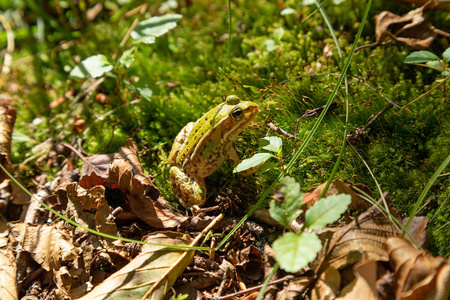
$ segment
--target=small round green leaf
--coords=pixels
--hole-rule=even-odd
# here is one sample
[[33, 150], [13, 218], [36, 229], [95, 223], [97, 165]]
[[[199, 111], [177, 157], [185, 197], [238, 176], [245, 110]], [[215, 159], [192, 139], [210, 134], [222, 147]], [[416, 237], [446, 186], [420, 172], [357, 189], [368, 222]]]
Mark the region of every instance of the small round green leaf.
[[306, 211], [305, 216], [305, 227], [312, 229], [319, 229], [324, 228], [328, 224], [333, 222], [339, 219], [342, 213], [343, 213], [347, 210], [348, 206], [351, 202], [351, 196], [346, 194], [340, 194], [338, 195], [333, 195], [326, 198], [319, 199], [313, 206]]
[[287, 232], [273, 243], [273, 248], [276, 253], [276, 260], [285, 271], [295, 273], [305, 267], [314, 260], [317, 254], [322, 248], [321, 242], [317, 235], [313, 233], [304, 232], [300, 235], [291, 232]]
[[450, 62], [450, 47], [446, 49], [443, 53], [443, 59], [446, 64]]
[[433, 68], [431, 69], [439, 70], [439, 71], [443, 70], [443, 68], [440, 60], [432, 60], [434, 61], [430, 61], [426, 63], [428, 67]]
[[178, 14], [165, 14], [167, 15], [152, 17], [146, 20], [139, 22], [135, 29], [132, 31], [131, 36], [134, 40], [140, 41], [144, 43], [150, 44], [154, 43], [156, 37], [161, 36], [165, 34], [170, 30], [176, 27], [178, 21], [183, 17]]
[[263, 149], [270, 151], [276, 152], [277, 153], [281, 151], [282, 143], [282, 139], [278, 137], [274, 136], [268, 136], [270, 137], [265, 137], [260, 140], [260, 145], [261, 145]]
[[97, 78], [110, 71], [113, 67], [105, 56], [100, 54], [89, 57], [84, 60], [78, 65], [74, 67], [70, 73], [70, 77], [81, 78], [85, 78], [89, 76], [93, 78]]
[[421, 63], [425, 63], [429, 61], [435, 60], [439, 60], [439, 57], [433, 53], [428, 51], [415, 51], [406, 57], [404, 62], [410, 64]]
[[279, 46], [275, 44], [275, 41], [271, 39], [267, 39], [265, 42], [266, 50], [269, 52], [271, 52], [279, 48]]

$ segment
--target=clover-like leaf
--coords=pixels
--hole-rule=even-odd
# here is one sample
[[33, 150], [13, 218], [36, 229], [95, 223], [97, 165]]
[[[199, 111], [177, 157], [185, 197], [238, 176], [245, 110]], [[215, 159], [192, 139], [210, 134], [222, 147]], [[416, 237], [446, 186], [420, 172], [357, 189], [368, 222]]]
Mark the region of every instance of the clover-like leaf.
[[318, 236], [313, 233], [304, 232], [299, 235], [291, 232], [287, 232], [273, 243], [273, 248], [276, 253], [276, 260], [285, 271], [294, 273], [297, 272], [308, 265], [312, 261], [313, 261], [317, 254], [322, 248], [321, 242]]
[[270, 137], [265, 137], [260, 140], [260, 145], [261, 145], [263, 149], [277, 153], [277, 154], [281, 152], [282, 143], [282, 139], [278, 137], [274, 136], [268, 136]]
[[339, 219], [342, 214], [346, 211], [351, 202], [351, 196], [346, 194], [340, 194], [338, 195], [333, 195], [326, 198], [319, 199], [313, 206], [306, 211], [305, 216], [305, 227], [312, 229], [320, 229], [324, 227], [328, 224], [333, 222]]
[[119, 60], [119, 62], [120, 64], [125, 66], [125, 67], [129, 68], [134, 61], [135, 61], [135, 57], [134, 56], [136, 47], [131, 47], [131, 48], [125, 51], [124, 51]]
[[266, 50], [269, 52], [271, 52], [279, 48], [279, 45], [276, 45], [274, 40], [270, 39], [267, 39], [265, 42]]
[[131, 37], [136, 40], [144, 43], [151, 44], [155, 42], [155, 38], [161, 36], [165, 34], [170, 30], [176, 27], [178, 21], [183, 17], [178, 14], [165, 14], [167, 15], [152, 17], [146, 20], [140, 22], [132, 32]]
[[292, 221], [298, 217], [303, 212], [300, 207], [303, 203], [303, 194], [300, 190], [300, 185], [296, 182], [294, 178], [287, 176], [281, 179], [279, 183], [281, 185], [278, 191], [285, 197], [281, 197], [281, 201], [277, 200], [272, 200], [269, 205], [270, 206], [269, 211], [271, 217], [279, 223], [285, 227], [288, 227]]
[[70, 73], [70, 77], [81, 78], [85, 78], [89, 76], [93, 78], [97, 78], [101, 76], [107, 72], [111, 71], [113, 67], [106, 57], [105, 55], [99, 54], [87, 58], [81, 62], [81, 63], [74, 67]]

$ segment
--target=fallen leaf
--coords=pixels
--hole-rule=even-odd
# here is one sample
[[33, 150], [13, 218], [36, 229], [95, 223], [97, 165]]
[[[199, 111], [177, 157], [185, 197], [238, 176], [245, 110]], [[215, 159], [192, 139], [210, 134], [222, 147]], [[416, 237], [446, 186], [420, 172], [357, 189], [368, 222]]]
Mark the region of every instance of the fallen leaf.
[[[10, 157], [11, 151], [11, 147], [12, 133], [16, 117], [16, 109], [10, 102], [6, 95], [0, 95], [0, 163], [9, 171], [11, 163]], [[7, 178], [7, 175], [0, 169], [0, 182]]]
[[21, 223], [11, 223], [10, 228], [11, 236], [15, 242], [19, 243], [19, 247], [31, 254], [32, 258], [46, 270], [48, 271], [52, 269], [58, 270], [63, 262], [76, 259], [79, 255], [81, 251], [73, 245], [72, 239], [70, 237], [65, 231], [56, 229], [53, 225], [37, 225]]
[[348, 285], [343, 288], [340, 293], [342, 295], [334, 299], [345, 300], [351, 300], [360, 298], [363, 296], [365, 300], [378, 300], [378, 294], [376, 288], [377, 265], [376, 261], [370, 260], [366, 260], [356, 264], [353, 268], [355, 276], [355, 279]]
[[128, 201], [133, 212], [136, 215], [152, 227], [162, 229], [174, 228], [187, 220], [187, 217], [182, 216], [174, 212], [161, 196], [159, 191], [152, 181], [151, 176], [145, 175], [143, 167], [140, 163], [137, 145], [131, 139], [127, 139], [125, 147], [121, 147], [118, 152], [114, 156], [113, 160], [108, 163], [108, 167], [106, 173], [104, 170], [109, 157], [103, 156], [88, 161], [89, 165], [80, 180], [80, 185], [85, 188], [89, 188], [99, 184], [112, 189], [117, 189], [121, 190]]
[[[347, 182], [342, 181], [337, 179], [338, 180], [333, 180], [324, 196], [324, 198], [329, 196], [343, 194], [347, 194], [351, 196], [351, 203], [348, 208], [354, 210], [368, 208], [368, 202], [363, 199], [351, 186], [355, 186], [364, 191], [368, 194], [372, 195], [371, 191], [366, 185], [360, 184], [355, 184]], [[305, 192], [303, 200], [304, 204], [308, 207], [314, 203], [319, 200], [319, 197], [327, 183], [326, 182], [315, 188], [311, 189]]]
[[18, 300], [18, 290], [16, 276], [17, 269], [15, 259], [16, 259], [12, 250], [7, 244], [8, 242], [8, 234], [7, 221], [0, 213], [0, 299], [5, 300]]
[[393, 266], [395, 271], [394, 276], [397, 282], [396, 299], [401, 300], [422, 300], [426, 299], [441, 300], [445, 300], [449, 299], [450, 293], [450, 262], [442, 257], [434, 257], [428, 252], [424, 250], [419, 250], [415, 248], [405, 240], [399, 237], [391, 237], [386, 242], [387, 251], [389, 252], [390, 261]]
[[325, 271], [321, 273], [319, 278], [317, 282], [312, 290], [311, 296], [311, 300], [334, 299], [339, 294], [341, 282], [341, 277], [339, 272], [336, 268], [330, 267], [325, 270]]
[[395, 14], [388, 11], [383, 11], [379, 14], [375, 16], [376, 26], [376, 42], [373, 44], [360, 47], [357, 50], [367, 47], [370, 47], [384, 45], [390, 42], [390, 40], [395, 40], [406, 44], [414, 49], [421, 50], [429, 47], [437, 35], [441, 35], [446, 37], [450, 37], [450, 34], [434, 27], [428, 20], [424, 12], [428, 9], [435, 7], [434, 1], [428, 1], [422, 6], [416, 9], [410, 11], [406, 14], [401, 16]]
[[[112, 299], [164, 299], [165, 294], [169, 291], [174, 282], [190, 263], [194, 254], [194, 250], [187, 250], [171, 249], [166, 247], [149, 245], [143, 245], [141, 253], [127, 265], [112, 275], [86, 295], [78, 300]], [[189, 235], [175, 232], [159, 232], [148, 235], [144, 240], [148, 242], [161, 244], [172, 245], [187, 246], [191, 244], [192, 239]]]

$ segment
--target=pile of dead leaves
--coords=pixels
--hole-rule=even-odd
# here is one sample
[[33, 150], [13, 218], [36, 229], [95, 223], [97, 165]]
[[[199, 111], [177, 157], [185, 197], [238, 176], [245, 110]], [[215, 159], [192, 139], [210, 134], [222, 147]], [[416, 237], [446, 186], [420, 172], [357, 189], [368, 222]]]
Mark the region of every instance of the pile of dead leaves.
[[[214, 251], [194, 251], [186, 247], [199, 245], [202, 239], [207, 246], [215, 247], [241, 218], [229, 216], [213, 221], [214, 217], [206, 215], [187, 217], [174, 210], [161, 196], [151, 177], [145, 174], [140, 162], [137, 145], [130, 140], [114, 155], [83, 156], [79, 150], [71, 148], [83, 161], [83, 171], [80, 175], [72, 166], [69, 159], [53, 181], [40, 183], [32, 198], [25, 194], [3, 171], [0, 195], [0, 299], [162, 299], [186, 294], [189, 299], [255, 299], [265, 278], [274, 271], [276, 255], [266, 240], [278, 226], [275, 221], [259, 218], [244, 222], [221, 249]], [[266, 299], [404, 299], [447, 299], [450, 292], [450, 263], [443, 258], [431, 256], [427, 251], [417, 248], [426, 244], [426, 218], [416, 217], [410, 230], [410, 235], [418, 245], [400, 237], [400, 229], [375, 206], [352, 219], [347, 213], [346, 220], [318, 232], [322, 241], [323, 249], [309, 267], [295, 274], [288, 274], [282, 270], [276, 270], [263, 299]], [[0, 137], [0, 158], [6, 170], [10, 170], [9, 157], [12, 127], [14, 123], [14, 109], [2, 102], [1, 108], [0, 132], [6, 133]], [[326, 195], [346, 193], [352, 196], [351, 208], [360, 210], [368, 205], [359, 191], [371, 192], [365, 186], [334, 181]], [[305, 193], [304, 210], [317, 200], [324, 185]], [[292, 223], [291, 230], [299, 229], [300, 219]], [[65, 216], [71, 223], [58, 218], [57, 214]], [[142, 241], [144, 245], [135, 243], [130, 239]], [[53, 213], [42, 205], [47, 205]]]

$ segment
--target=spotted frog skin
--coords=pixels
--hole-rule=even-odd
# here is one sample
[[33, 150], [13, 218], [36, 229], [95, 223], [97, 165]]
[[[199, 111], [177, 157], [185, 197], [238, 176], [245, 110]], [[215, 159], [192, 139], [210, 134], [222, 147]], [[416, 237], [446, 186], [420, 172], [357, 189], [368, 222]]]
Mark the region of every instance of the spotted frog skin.
[[227, 157], [229, 158], [233, 167], [237, 166], [240, 162], [235, 147], [235, 142], [238, 136], [257, 114], [260, 109], [256, 103], [248, 101], [241, 101], [236, 95], [229, 95], [225, 101], [211, 110], [198, 120], [186, 125], [177, 136], [173, 144], [171, 152], [169, 156], [169, 162], [171, 166], [170, 175], [172, 185], [174, 189], [174, 193], [184, 207], [190, 209], [197, 208], [203, 205], [206, 200], [206, 188], [204, 178], [216, 172]]

